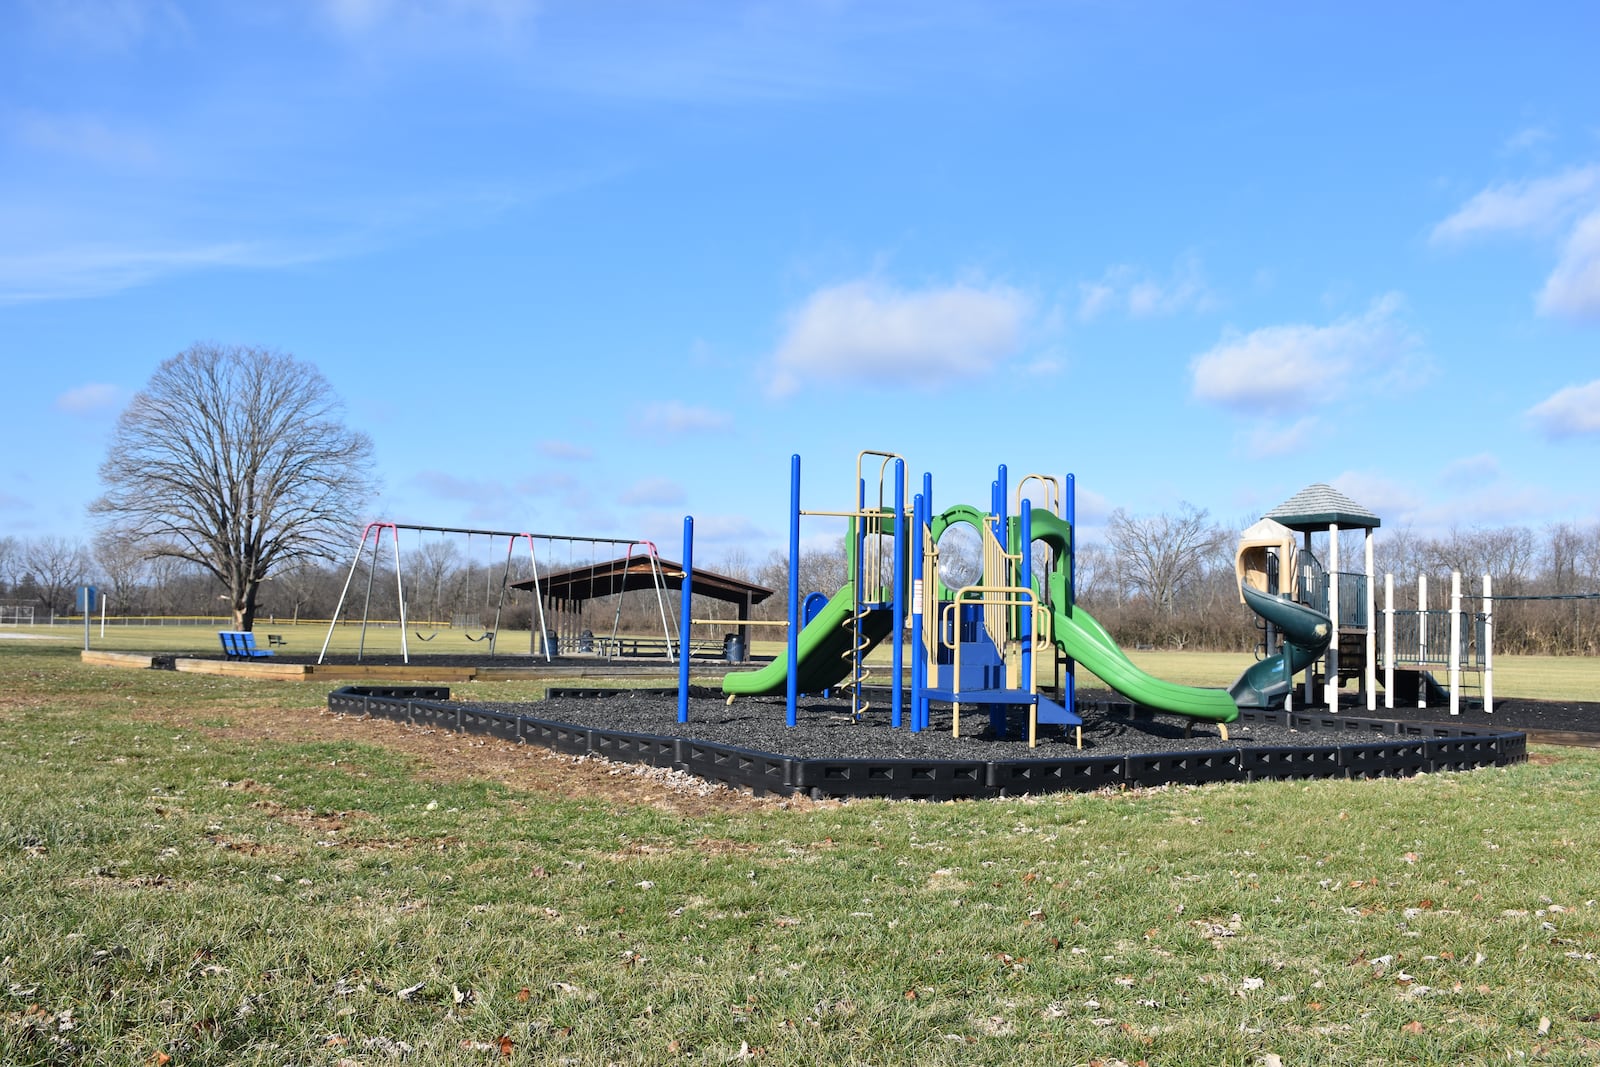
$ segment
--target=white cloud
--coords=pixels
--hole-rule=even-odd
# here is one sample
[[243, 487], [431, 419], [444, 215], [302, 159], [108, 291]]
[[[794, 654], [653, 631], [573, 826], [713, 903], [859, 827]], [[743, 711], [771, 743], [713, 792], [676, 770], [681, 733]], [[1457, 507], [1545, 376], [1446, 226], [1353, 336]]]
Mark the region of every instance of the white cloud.
[[790, 395], [811, 379], [833, 382], [849, 380], [935, 387], [952, 380], [980, 376], [1018, 353], [1030, 303], [1020, 292], [1000, 284], [985, 286], [961, 285], [907, 292], [869, 281], [857, 281], [817, 291], [790, 318], [787, 331], [773, 358], [774, 378], [770, 390], [776, 395]]
[[1584, 317], [1600, 317], [1600, 211], [1596, 211], [1580, 221], [1565, 242], [1560, 260], [1539, 294], [1538, 308], [1542, 313]]
[[1593, 434], [1600, 435], [1600, 378], [1582, 385], [1565, 387], [1528, 410], [1527, 414], [1542, 430], [1546, 436], [1554, 439]]
[[1600, 193], [1600, 164], [1571, 169], [1551, 177], [1493, 186], [1477, 194], [1455, 213], [1437, 225], [1432, 234], [1434, 242], [1458, 240], [1482, 233], [1503, 232], [1552, 232], [1562, 228]]
[[1453, 241], [1483, 233], [1504, 232], [1558, 237], [1562, 245], [1558, 262], [1537, 296], [1537, 309], [1541, 314], [1600, 318], [1600, 164], [1593, 164], [1545, 178], [1491, 187], [1473, 197], [1460, 210], [1436, 226], [1432, 236], [1435, 242]]
[[1128, 265], [1119, 265], [1108, 268], [1099, 281], [1080, 283], [1078, 314], [1080, 320], [1089, 322], [1120, 306], [1131, 318], [1165, 317], [1188, 311], [1207, 311], [1216, 306], [1216, 299], [1206, 284], [1198, 257], [1191, 254], [1179, 258], [1168, 278], [1157, 278]]
[[676, 400], [647, 405], [640, 415], [639, 425], [643, 430], [674, 434], [686, 434], [725, 431], [733, 425], [733, 415], [705, 407], [686, 405]]
[[123, 390], [115, 385], [104, 383], [88, 383], [68, 390], [56, 398], [54, 405], [58, 411], [78, 415], [92, 415], [119, 407], [123, 397]]
[[1324, 326], [1298, 324], [1264, 327], [1246, 334], [1233, 333], [1192, 361], [1193, 391], [1196, 398], [1253, 413], [1298, 410], [1330, 403], [1343, 395], [1352, 383], [1369, 387], [1383, 380], [1395, 385], [1418, 373], [1418, 339], [1399, 322], [1402, 298], [1392, 293], [1376, 300], [1365, 313]]

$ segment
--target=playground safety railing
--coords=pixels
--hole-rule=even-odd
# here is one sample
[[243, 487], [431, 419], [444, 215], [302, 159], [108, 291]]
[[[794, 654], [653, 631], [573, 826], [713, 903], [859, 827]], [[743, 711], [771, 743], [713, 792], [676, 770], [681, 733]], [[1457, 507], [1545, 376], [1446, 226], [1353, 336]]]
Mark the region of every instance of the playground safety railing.
[[[1423, 611], [1411, 610], [1394, 610], [1394, 662], [1403, 664], [1442, 666], [1450, 663], [1451, 611], [1444, 609]], [[1486, 645], [1486, 616], [1482, 613], [1471, 613], [1469, 625], [1461, 628], [1458, 636], [1460, 667], [1477, 670], [1482, 664], [1482, 650]]]

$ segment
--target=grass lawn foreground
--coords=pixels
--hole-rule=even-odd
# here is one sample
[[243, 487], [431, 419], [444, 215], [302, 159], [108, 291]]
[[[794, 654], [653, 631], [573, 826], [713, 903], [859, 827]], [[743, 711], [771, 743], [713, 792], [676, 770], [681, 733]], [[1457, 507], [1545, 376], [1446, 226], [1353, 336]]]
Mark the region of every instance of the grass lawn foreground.
[[[241, 678], [85, 667], [65, 644], [0, 641], [0, 1061], [7, 1064], [814, 1063], [1063, 1065], [1593, 1063], [1600, 1052], [1600, 751], [1535, 746], [1527, 765], [1401, 780], [1220, 785], [955, 803], [781, 801], [702, 791], [651, 772], [385, 723], [336, 720], [326, 713], [327, 683], [255, 683]], [[529, 682], [475, 685], [485, 698], [532, 699]]]

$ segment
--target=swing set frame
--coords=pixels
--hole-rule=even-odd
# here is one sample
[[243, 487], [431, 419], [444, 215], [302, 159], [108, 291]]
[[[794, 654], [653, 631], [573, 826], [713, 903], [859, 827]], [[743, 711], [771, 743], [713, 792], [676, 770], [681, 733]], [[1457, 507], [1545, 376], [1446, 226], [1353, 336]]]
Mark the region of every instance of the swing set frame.
[[[525, 580], [533, 595], [536, 625], [530, 637], [530, 654], [536, 654], [540, 635], [549, 635], [536, 540], [545, 542], [547, 558], [555, 544], [566, 542], [570, 558], [571, 546], [581, 543], [626, 546], [629, 559], [641, 548], [650, 561], [668, 643], [669, 660], [673, 655], [671, 636], [673, 630], [666, 618], [665, 576], [655, 544], [646, 540], [483, 529], [375, 521], [366, 524], [358, 541], [342, 591], [316, 663], [323, 664], [334, 632], [342, 617], [357, 572], [371, 542], [371, 562], [367, 572], [356, 658], [358, 662], [363, 658], [367, 631], [371, 621], [371, 598], [386, 531], [391, 541], [403, 663], [410, 664], [408, 605], [403, 574], [400, 531], [468, 536], [469, 554], [472, 537], [488, 537], [492, 554], [495, 539], [507, 538], [505, 559], [500, 569], [499, 593], [495, 603], [493, 624], [477, 637], [467, 634], [469, 641], [488, 641], [488, 655], [493, 658], [510, 580], [512, 562], [519, 542], [526, 545], [532, 578]], [[554, 652], [550, 640], [541, 641], [546, 662], [553, 662]], [[486, 605], [490, 594], [493, 560], [486, 575]], [[430, 641], [434, 634], [424, 637], [418, 632], [419, 640]], [[619, 622], [622, 608], [620, 599], [616, 610]], [[469, 558], [466, 562], [470, 576], [473, 563]]]

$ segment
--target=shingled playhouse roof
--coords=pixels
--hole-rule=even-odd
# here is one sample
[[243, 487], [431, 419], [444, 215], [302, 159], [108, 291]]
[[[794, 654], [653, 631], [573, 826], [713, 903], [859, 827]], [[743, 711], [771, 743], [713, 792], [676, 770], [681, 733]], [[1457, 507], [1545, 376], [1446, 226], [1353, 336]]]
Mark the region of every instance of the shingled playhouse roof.
[[1298, 532], [1315, 532], [1335, 523], [1342, 528], [1373, 529], [1380, 527], [1381, 521], [1377, 516], [1327, 484], [1318, 483], [1307, 487], [1266, 513], [1264, 517], [1272, 519]]

